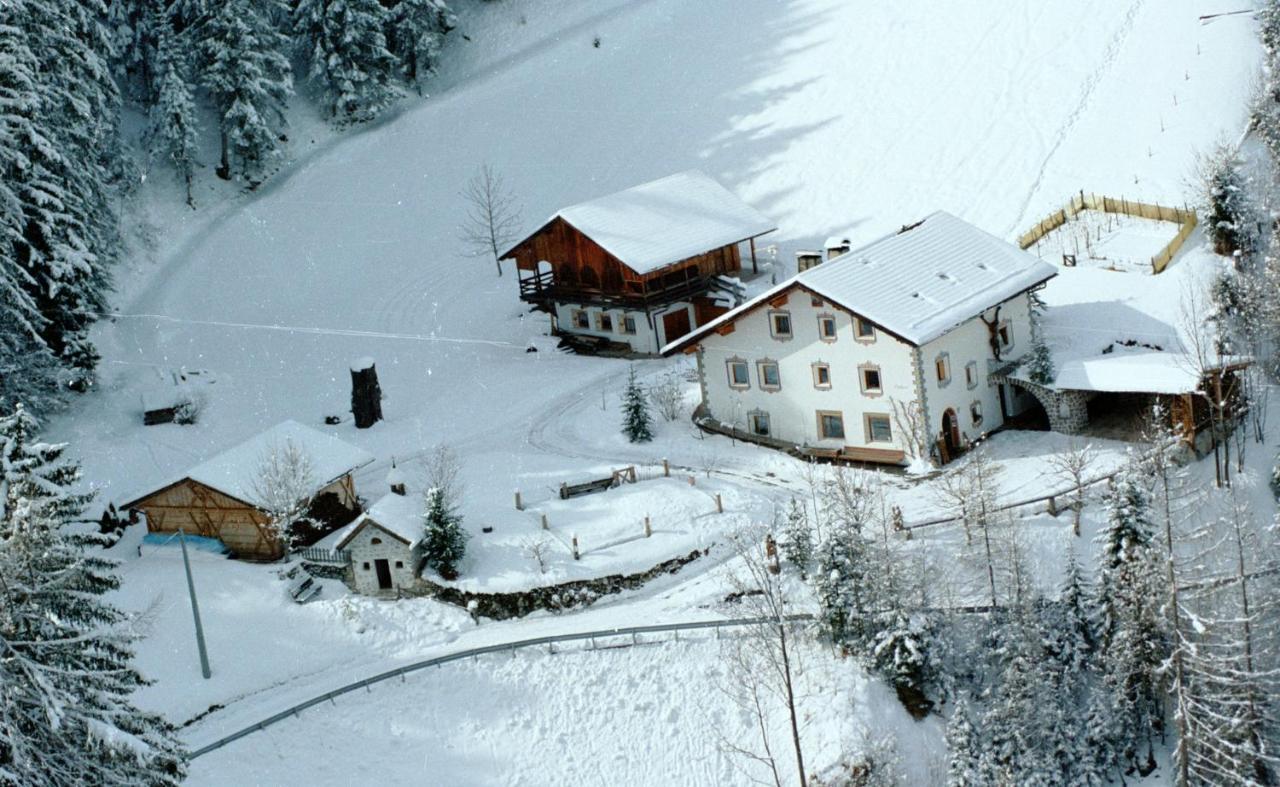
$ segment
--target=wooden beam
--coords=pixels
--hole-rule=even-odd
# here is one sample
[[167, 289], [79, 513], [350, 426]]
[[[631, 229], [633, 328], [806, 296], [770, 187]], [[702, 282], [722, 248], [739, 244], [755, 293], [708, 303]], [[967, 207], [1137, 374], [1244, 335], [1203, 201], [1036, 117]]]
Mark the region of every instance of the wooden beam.
[[749, 238], [749, 243], [752, 267], [753, 273], [758, 274], [758, 269], [754, 237]]

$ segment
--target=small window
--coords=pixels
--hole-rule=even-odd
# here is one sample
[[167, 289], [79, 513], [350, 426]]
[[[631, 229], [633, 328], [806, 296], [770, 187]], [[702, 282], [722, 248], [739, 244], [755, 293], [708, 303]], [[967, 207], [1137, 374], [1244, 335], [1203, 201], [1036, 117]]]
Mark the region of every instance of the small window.
[[726, 362], [729, 382], [730, 387], [737, 388], [747, 388], [750, 384], [748, 362], [741, 360], [731, 360]]
[[842, 414], [837, 412], [818, 411], [818, 419], [819, 433], [822, 439], [839, 439], [843, 440], [845, 436]]
[[820, 308], [824, 306], [824, 301], [819, 296], [813, 295], [815, 296], [811, 296], [811, 306], [815, 308]]
[[748, 425], [751, 432], [756, 435], [761, 436], [770, 436], [771, 432], [770, 419], [768, 413], [761, 411], [754, 411], [748, 414]]
[[610, 313], [602, 311], [597, 316], [597, 329], [602, 332], [613, 332], [613, 318]]
[[1000, 345], [1002, 349], [1008, 349], [1013, 346], [1014, 340], [1011, 323], [1007, 320], [1001, 321], [997, 330], [998, 338]]
[[368, 562], [363, 562], [362, 569], [366, 571], [371, 569], [370, 568], [370, 563]]
[[584, 310], [574, 310], [572, 314], [572, 318], [574, 326], [579, 329], [586, 330], [590, 328], [589, 314]]
[[977, 361], [971, 361], [965, 365], [965, 372], [966, 384], [969, 389], [977, 387], [979, 383], [978, 366]]
[[762, 361], [758, 363], [758, 374], [761, 388], [765, 390], [777, 390], [781, 388], [780, 377], [780, 371], [777, 363], [770, 361]]
[[859, 367], [861, 387], [863, 394], [879, 394], [883, 391], [881, 372], [879, 366], [869, 365], [863, 365]]
[[866, 429], [868, 442], [892, 442], [893, 437], [890, 417], [885, 414], [866, 414]]
[[770, 312], [770, 324], [771, 334], [774, 338], [783, 339], [789, 339], [793, 336], [792, 331], [791, 318], [789, 312]]
[[862, 341], [874, 341], [875, 337], [875, 329], [872, 323], [860, 317], [856, 319], [856, 338]]
[[818, 317], [819, 335], [820, 339], [827, 342], [835, 341], [837, 337], [837, 325], [834, 316], [828, 315], [822, 315]]
[[635, 318], [631, 316], [624, 316], [622, 319], [622, 333], [627, 334], [635, 334], [637, 331]]
[[400, 569], [404, 567], [403, 561], [399, 560], [395, 561], [395, 568]]
[[382, 540], [378, 537], [374, 537], [370, 539], [370, 545], [378, 545], [382, 544]]
[[815, 387], [819, 389], [831, 389], [831, 376], [829, 364], [824, 363], [815, 363], [812, 368]]
[[983, 415], [981, 402], [975, 401], [969, 406], [972, 424], [975, 426], [980, 426], [983, 421]]
[[951, 379], [951, 374], [949, 354], [945, 353], [941, 353], [935, 360], [935, 369], [936, 377], [940, 387], [947, 385]]

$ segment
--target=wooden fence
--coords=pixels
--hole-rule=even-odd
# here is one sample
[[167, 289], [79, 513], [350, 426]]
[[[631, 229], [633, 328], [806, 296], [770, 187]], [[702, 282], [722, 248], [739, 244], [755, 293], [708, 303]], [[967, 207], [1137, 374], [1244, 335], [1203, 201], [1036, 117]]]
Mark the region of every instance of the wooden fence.
[[1172, 240], [1151, 258], [1152, 272], [1158, 274], [1162, 272], [1199, 223], [1195, 212], [1186, 208], [1176, 208], [1081, 192], [1070, 199], [1066, 206], [1052, 213], [1018, 238], [1018, 244], [1023, 250], [1031, 247], [1049, 233], [1061, 227], [1083, 210], [1094, 210], [1180, 224], [1180, 228]]

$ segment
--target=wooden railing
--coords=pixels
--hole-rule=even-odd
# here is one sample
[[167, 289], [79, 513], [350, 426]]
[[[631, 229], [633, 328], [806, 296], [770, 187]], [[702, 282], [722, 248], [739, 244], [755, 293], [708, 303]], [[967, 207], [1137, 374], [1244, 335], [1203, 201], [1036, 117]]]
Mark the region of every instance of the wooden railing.
[[556, 282], [551, 271], [520, 278], [520, 296], [522, 300], [538, 303], [551, 300], [566, 302], [601, 302], [635, 306], [641, 308], [649, 304], [662, 304], [694, 297], [703, 294], [714, 287], [714, 279], [698, 276], [664, 285], [660, 282], [651, 283], [646, 289], [639, 291], [628, 290], [624, 287], [610, 288]]

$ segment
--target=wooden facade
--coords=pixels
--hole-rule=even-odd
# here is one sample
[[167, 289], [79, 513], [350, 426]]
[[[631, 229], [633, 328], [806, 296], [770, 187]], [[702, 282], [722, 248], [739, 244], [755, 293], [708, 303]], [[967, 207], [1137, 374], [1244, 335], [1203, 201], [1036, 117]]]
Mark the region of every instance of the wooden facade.
[[670, 264], [648, 274], [639, 274], [562, 218], [556, 217], [511, 250], [501, 259], [514, 259], [520, 276], [521, 298], [541, 307], [552, 301], [627, 305], [643, 308], [686, 299], [706, 292], [717, 275], [736, 273], [742, 265], [738, 243], [729, 244]]
[[[188, 534], [220, 540], [237, 558], [268, 561], [279, 559], [284, 553], [284, 544], [271, 533], [269, 516], [253, 505], [190, 478], [185, 478], [122, 506], [141, 511], [146, 515], [148, 531], [155, 533], [175, 533], [181, 530]], [[343, 505], [354, 510], [358, 505], [353, 480], [348, 473], [316, 492], [317, 499], [327, 494], [334, 494]]]

